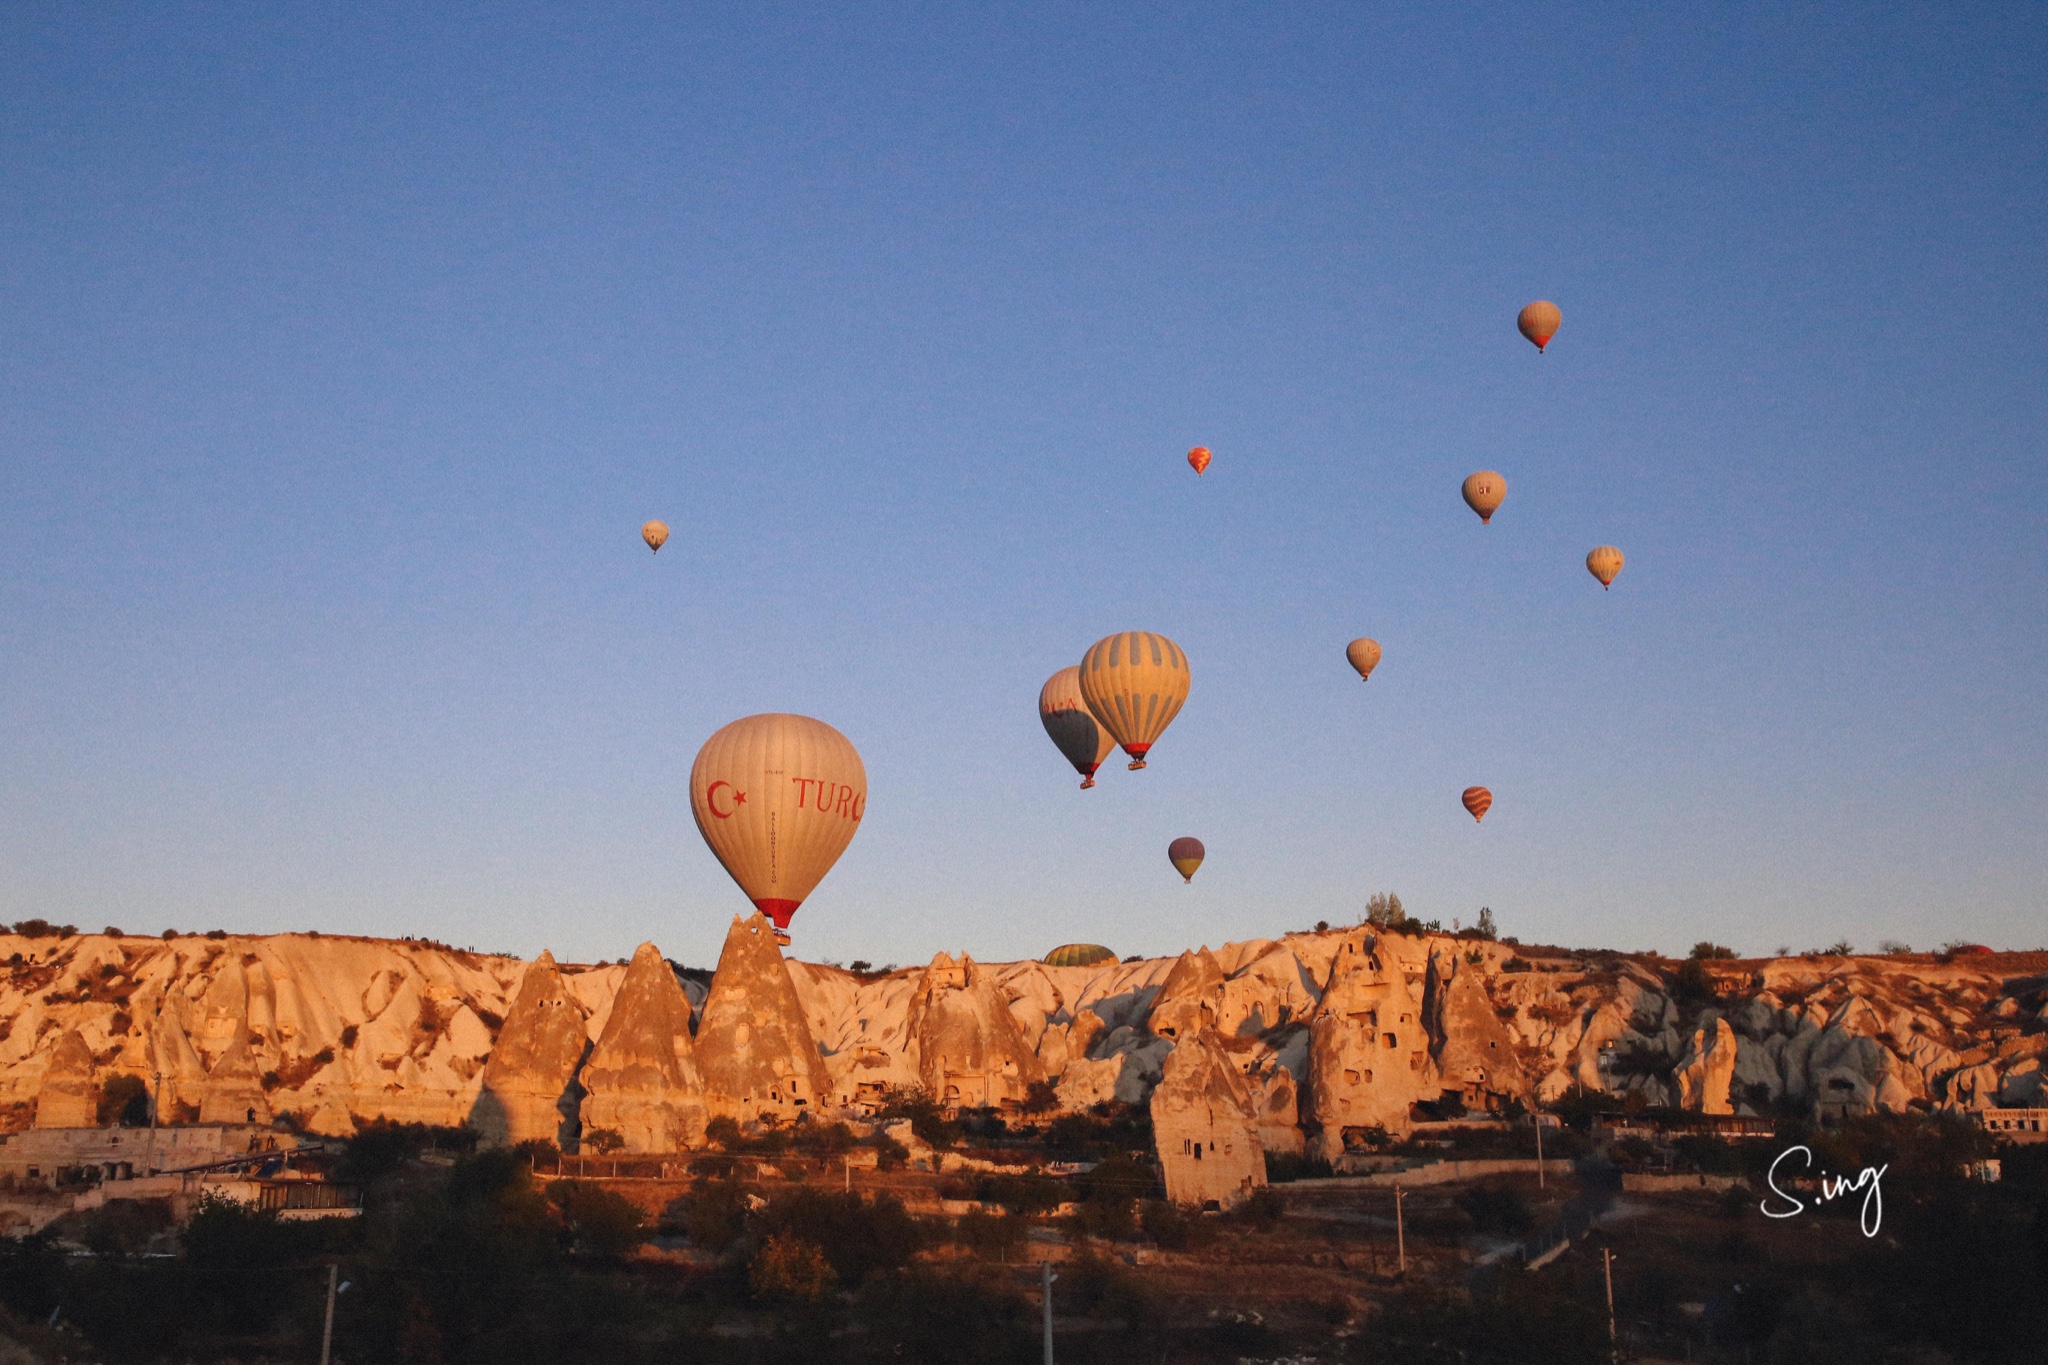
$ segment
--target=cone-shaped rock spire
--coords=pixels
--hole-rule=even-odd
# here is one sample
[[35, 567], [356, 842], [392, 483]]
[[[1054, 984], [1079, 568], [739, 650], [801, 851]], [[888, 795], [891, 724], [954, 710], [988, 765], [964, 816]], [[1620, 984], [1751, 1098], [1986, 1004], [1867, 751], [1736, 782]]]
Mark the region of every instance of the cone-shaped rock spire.
[[246, 1034], [236, 1038], [215, 1063], [209, 1074], [200, 1106], [200, 1122], [205, 1123], [268, 1123], [271, 1117], [268, 1097], [261, 1084], [261, 1070], [258, 1060]]
[[709, 1113], [746, 1121], [788, 1121], [815, 1108], [829, 1092], [829, 1078], [775, 939], [774, 925], [758, 913], [745, 919], [736, 917], [728, 934], [701, 1017], [695, 1043], [696, 1060]]
[[486, 1066], [472, 1119], [486, 1143], [508, 1145], [538, 1138], [561, 1143], [573, 1128], [571, 1117], [576, 1112], [570, 1092], [578, 1068], [589, 1045], [585, 1010], [564, 985], [551, 952], [545, 951], [527, 968]]
[[707, 1116], [690, 1034], [691, 1005], [669, 964], [652, 942], [640, 944], [623, 978], [602, 1035], [584, 1067], [580, 1081], [587, 1095], [581, 1105], [585, 1139], [595, 1130], [609, 1130], [622, 1138], [624, 1152], [669, 1153], [702, 1142]]
[[1031, 1083], [1044, 1079], [1043, 1068], [1010, 1009], [1007, 997], [986, 971], [964, 954], [957, 964], [948, 954], [939, 953], [927, 968], [909, 1002], [907, 1032], [917, 1040], [920, 1082], [931, 1097], [947, 1107], [995, 1107], [1023, 1101]]
[[80, 1031], [73, 1029], [66, 1032], [53, 1051], [43, 1076], [37, 1100], [36, 1126], [40, 1128], [92, 1127], [96, 1124], [96, 1082], [93, 1056]]
[[1390, 1133], [1405, 1136], [1412, 1122], [1410, 1105], [1418, 1101], [1438, 1099], [1435, 1070], [1430, 1061], [1421, 1008], [1398, 960], [1383, 960], [1377, 935], [1363, 928], [1345, 937], [1333, 962], [1329, 983], [1311, 1026], [1309, 1069], [1313, 1121], [1320, 1126], [1319, 1152], [1331, 1161], [1345, 1154], [1345, 1129], [1383, 1128]]
[[1182, 1204], [1201, 1204], [1214, 1200], [1227, 1209], [1267, 1183], [1263, 1152], [1256, 1126], [1251, 1089], [1211, 1029], [1185, 1034], [1165, 1060], [1162, 1078], [1150, 1097], [1150, 1114], [1169, 1199]]
[[1159, 1037], [1177, 1039], [1217, 1026], [1219, 1009], [1225, 990], [1225, 976], [1212, 953], [1205, 945], [1198, 950], [1183, 952], [1152, 1000], [1148, 1023], [1152, 1032]]

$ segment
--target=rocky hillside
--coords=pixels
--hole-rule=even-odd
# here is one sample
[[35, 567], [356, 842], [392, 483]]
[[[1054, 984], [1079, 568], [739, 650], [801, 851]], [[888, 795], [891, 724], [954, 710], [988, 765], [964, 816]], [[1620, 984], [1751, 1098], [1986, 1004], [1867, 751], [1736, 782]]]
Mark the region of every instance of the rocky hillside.
[[[889, 1088], [913, 1085], [958, 1106], [1053, 1100], [1062, 1108], [1147, 1098], [1178, 1038], [1212, 1029], [1247, 1078], [1268, 1146], [1314, 1143], [1331, 1156], [1371, 1129], [1405, 1130], [1419, 1101], [1494, 1108], [1514, 1097], [1557, 1098], [1575, 1085], [1713, 1112], [2042, 1104], [2048, 1032], [2048, 954], [1798, 958], [1683, 965], [1637, 955], [1530, 948], [1469, 938], [1344, 930], [1245, 941], [1164, 958], [1075, 968], [936, 957], [929, 966], [871, 975], [781, 958], [756, 926], [736, 920], [715, 983], [642, 950], [639, 984], [621, 992], [628, 966], [535, 964], [421, 943], [304, 934], [153, 939], [99, 935], [0, 936], [0, 1100], [8, 1127], [85, 1121], [155, 1074], [166, 1121], [290, 1115], [319, 1132], [379, 1116], [573, 1140], [587, 1089], [630, 1149], [674, 1146], [719, 1112], [746, 1118], [862, 1112]], [[687, 1004], [694, 1039], [676, 1031]]]

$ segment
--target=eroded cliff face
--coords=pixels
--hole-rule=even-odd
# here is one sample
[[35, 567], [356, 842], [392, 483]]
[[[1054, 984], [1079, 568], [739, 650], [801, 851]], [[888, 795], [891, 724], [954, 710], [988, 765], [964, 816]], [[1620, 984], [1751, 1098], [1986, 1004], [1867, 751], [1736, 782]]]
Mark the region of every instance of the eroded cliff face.
[[480, 1126], [492, 1140], [575, 1139], [578, 1123], [618, 1131], [633, 1151], [696, 1141], [702, 1113], [787, 1121], [805, 1112], [861, 1114], [895, 1086], [916, 1086], [963, 1104], [1015, 1104], [1043, 1079], [1062, 1107], [1148, 1101], [1178, 1043], [1205, 1032], [1246, 1083], [1253, 1123], [1266, 1149], [1309, 1143], [1333, 1154], [1377, 1127], [1396, 1133], [1447, 1093], [1475, 1110], [1533, 1091], [1551, 1099], [1576, 1085], [1712, 1111], [1858, 1112], [1921, 1105], [1966, 1108], [2045, 1103], [2042, 1066], [2048, 1047], [2048, 954], [1774, 960], [1709, 964], [1709, 992], [1679, 999], [1673, 962], [1361, 929], [1253, 940], [1168, 958], [1063, 968], [951, 958], [878, 976], [782, 959], [764, 922], [736, 921], [709, 995], [644, 944], [633, 965], [582, 967], [463, 953], [416, 943], [295, 935], [213, 938], [0, 937], [0, 1111], [8, 1128], [93, 1122], [98, 1091], [115, 1075], [161, 1076], [160, 1113], [166, 1122], [272, 1113], [329, 1133], [375, 1118]]

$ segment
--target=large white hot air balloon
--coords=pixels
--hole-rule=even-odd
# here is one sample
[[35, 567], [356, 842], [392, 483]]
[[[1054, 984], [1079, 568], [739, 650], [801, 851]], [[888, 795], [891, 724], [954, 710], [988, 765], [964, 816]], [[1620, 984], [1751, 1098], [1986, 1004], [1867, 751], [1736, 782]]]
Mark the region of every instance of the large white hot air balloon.
[[692, 813], [704, 840], [753, 904], [773, 921], [785, 942], [790, 918], [848, 846], [864, 813], [868, 790], [863, 763], [851, 743], [832, 726], [805, 716], [773, 713], [745, 717], [718, 730], [700, 749], [690, 775]]

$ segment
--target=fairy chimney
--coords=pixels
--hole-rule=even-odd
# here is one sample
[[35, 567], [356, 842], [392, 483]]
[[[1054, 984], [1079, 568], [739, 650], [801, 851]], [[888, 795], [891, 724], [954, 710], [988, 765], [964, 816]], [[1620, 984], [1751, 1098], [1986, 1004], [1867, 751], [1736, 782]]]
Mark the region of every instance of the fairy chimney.
[[759, 912], [745, 919], [734, 917], [700, 1019], [694, 1050], [708, 1111], [714, 1116], [728, 1116], [744, 1122], [782, 1123], [814, 1109], [829, 1092], [829, 1078], [768, 919]]
[[513, 1145], [530, 1140], [544, 1140], [563, 1145], [574, 1133], [577, 1096], [573, 1091], [576, 1071], [589, 1047], [585, 1011], [563, 982], [551, 952], [545, 951], [528, 967], [484, 1069], [482, 1085], [471, 1118], [486, 1145]]
[[74, 1128], [95, 1126], [97, 1093], [94, 1058], [81, 1033], [73, 1029], [66, 1032], [53, 1050], [43, 1077], [37, 1099], [35, 1126], [39, 1128]]
[[988, 1108], [1023, 1102], [1031, 1084], [1044, 1079], [1044, 1069], [1009, 1007], [1007, 998], [988, 972], [964, 953], [957, 963], [943, 951], [935, 956], [912, 993], [905, 1032], [917, 1041], [920, 1083], [932, 1098], [948, 1108]]
[[1478, 965], [1458, 962], [1450, 952], [1432, 952], [1424, 1004], [1431, 1037], [1431, 1054], [1443, 1092], [1456, 1091], [1463, 1105], [1474, 1110], [1499, 1110], [1510, 1098], [1525, 1095], [1529, 1085], [1515, 1054], [1513, 1040], [1494, 1008]]
[[1225, 976], [1215, 958], [1205, 945], [1196, 951], [1183, 951], [1151, 1002], [1148, 1024], [1155, 1036], [1176, 1040], [1218, 1025], [1219, 1008], [1225, 989]]
[[1378, 938], [1366, 929], [1349, 934], [1338, 948], [1325, 994], [1311, 1022], [1309, 1071], [1310, 1117], [1319, 1130], [1318, 1153], [1332, 1162], [1346, 1152], [1348, 1134], [1355, 1138], [1377, 1128], [1399, 1137], [1411, 1128], [1411, 1104], [1437, 1099], [1436, 1073], [1430, 1062], [1420, 1003], [1408, 985], [1398, 960], [1382, 960]]
[[598, 1129], [616, 1133], [629, 1153], [671, 1153], [702, 1142], [707, 1116], [690, 1034], [691, 1006], [673, 970], [652, 942], [640, 944], [618, 989], [603, 1033], [582, 1071], [584, 1142]]
[[1150, 1113], [1168, 1198], [1177, 1204], [1231, 1208], [1267, 1183], [1263, 1150], [1256, 1127], [1251, 1090], [1211, 1029], [1182, 1037], [1165, 1060], [1162, 1078], [1150, 1097]]
[[235, 1039], [210, 1070], [202, 1095], [199, 1122], [228, 1124], [269, 1123], [271, 1116], [268, 1096], [261, 1083], [261, 1066], [246, 1034]]

